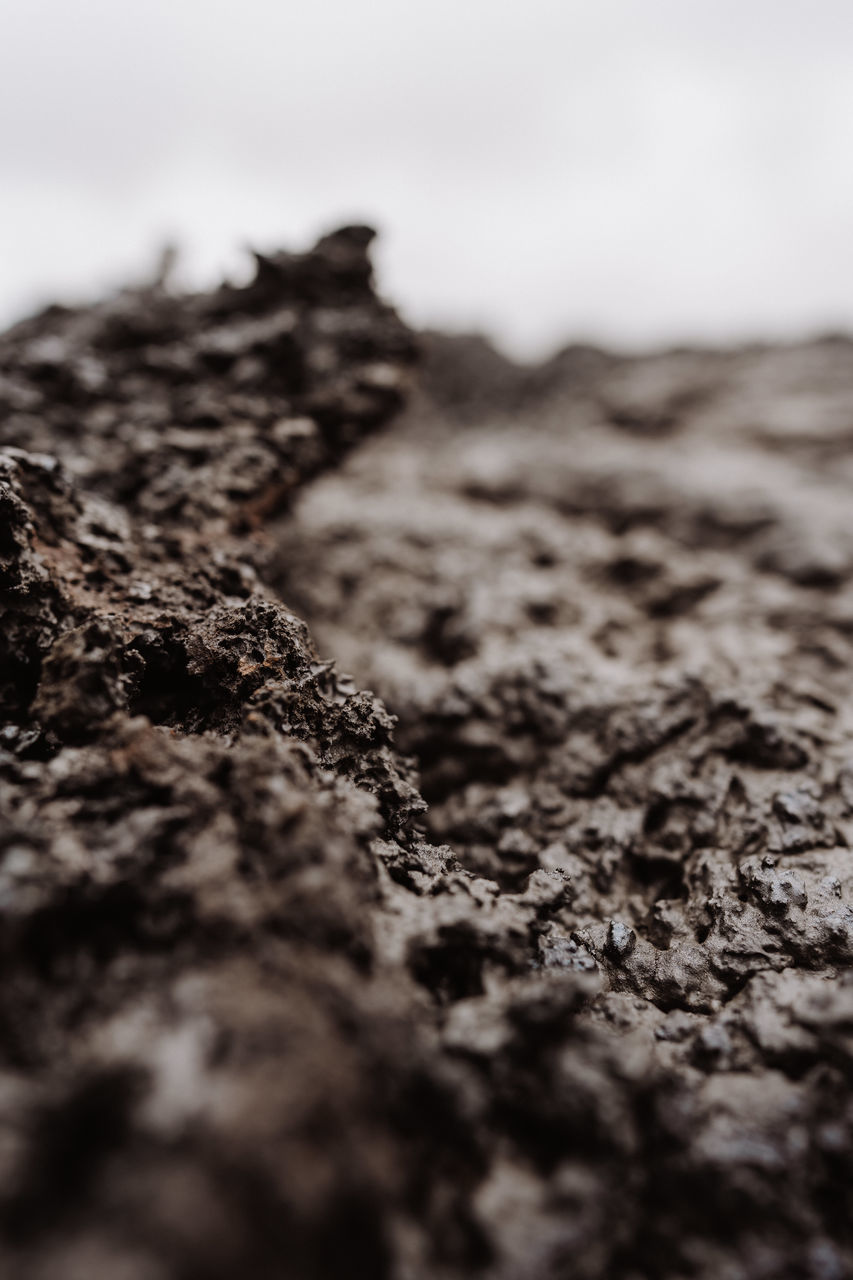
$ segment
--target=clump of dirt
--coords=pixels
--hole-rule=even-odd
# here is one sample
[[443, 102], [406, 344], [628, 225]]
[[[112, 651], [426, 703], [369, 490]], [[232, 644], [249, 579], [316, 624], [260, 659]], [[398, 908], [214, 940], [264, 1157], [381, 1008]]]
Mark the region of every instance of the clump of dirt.
[[514, 367], [480, 340], [425, 337], [423, 378], [406, 415], [384, 432], [412, 380], [413, 338], [372, 289], [366, 228], [345, 228], [306, 254], [259, 257], [254, 282], [185, 298], [160, 283], [76, 312], [54, 307], [0, 338], [0, 954], [0, 1270], [23, 1280], [211, 1280], [364, 1276], [380, 1280], [698, 1277], [841, 1279], [853, 1269], [853, 906], [853, 742], [847, 674], [853, 633], [853, 546], [846, 516], [853, 363], [842, 339], [793, 348], [629, 358], [573, 347], [538, 369]]

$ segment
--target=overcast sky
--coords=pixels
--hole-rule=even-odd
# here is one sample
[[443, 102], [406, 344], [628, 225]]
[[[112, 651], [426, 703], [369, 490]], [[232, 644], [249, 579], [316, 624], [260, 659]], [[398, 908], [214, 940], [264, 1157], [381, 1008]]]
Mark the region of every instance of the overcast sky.
[[853, 8], [852, 0], [300, 0], [3, 0], [0, 4], [0, 314], [5, 320], [54, 295], [83, 296], [145, 269], [166, 238], [183, 245], [186, 277], [203, 281], [241, 262], [240, 246], [301, 245], [342, 219], [370, 220], [384, 232], [378, 256], [382, 286], [416, 322], [485, 328], [516, 350], [533, 353], [578, 336], [631, 345], [853, 327]]

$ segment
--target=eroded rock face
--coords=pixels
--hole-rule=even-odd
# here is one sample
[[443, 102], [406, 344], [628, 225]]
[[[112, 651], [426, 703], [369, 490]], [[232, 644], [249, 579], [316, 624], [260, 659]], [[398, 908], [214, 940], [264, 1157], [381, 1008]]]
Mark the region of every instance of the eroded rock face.
[[[479, 343], [427, 342], [428, 389], [404, 422], [340, 460], [399, 405], [413, 354], [411, 337], [371, 290], [366, 230], [351, 227], [304, 255], [261, 259], [252, 285], [181, 299], [159, 284], [78, 313], [53, 309], [0, 338], [0, 914], [0, 1272], [27, 1280], [426, 1278], [842, 1277], [850, 1273], [853, 1143], [851, 764], [845, 426], [853, 397], [848, 345], [630, 361], [576, 348], [538, 371], [509, 368]], [[339, 463], [287, 513], [301, 484]]]

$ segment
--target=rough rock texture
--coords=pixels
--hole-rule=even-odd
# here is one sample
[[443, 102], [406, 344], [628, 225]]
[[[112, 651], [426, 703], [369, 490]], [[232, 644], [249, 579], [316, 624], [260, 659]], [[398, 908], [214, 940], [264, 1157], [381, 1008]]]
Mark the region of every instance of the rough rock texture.
[[366, 229], [347, 228], [304, 255], [260, 259], [253, 284], [181, 299], [161, 282], [86, 311], [51, 310], [0, 338], [0, 1273], [28, 1280], [318, 1280], [345, 1275], [390, 1280], [658, 1280], [840, 1280], [853, 1273], [853, 724], [848, 672], [853, 641], [853, 540], [847, 519], [853, 347], [839, 339], [797, 348], [625, 359], [575, 347], [537, 370], [514, 368], [481, 342], [428, 338], [422, 388], [405, 419], [341, 458], [400, 405], [413, 353], [410, 335], [371, 291]]

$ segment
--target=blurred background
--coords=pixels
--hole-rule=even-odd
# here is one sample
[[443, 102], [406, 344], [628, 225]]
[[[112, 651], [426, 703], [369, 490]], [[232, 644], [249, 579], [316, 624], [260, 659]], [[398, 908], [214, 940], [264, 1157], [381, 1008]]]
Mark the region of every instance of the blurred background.
[[774, 337], [853, 327], [853, 3], [842, 0], [302, 0], [4, 0], [0, 43], [0, 319], [7, 322], [46, 300], [82, 298], [150, 271], [164, 241], [180, 245], [183, 280], [196, 283], [245, 269], [245, 247], [300, 246], [341, 220], [371, 220], [384, 234], [377, 254], [382, 287], [415, 324], [488, 331], [513, 353], [535, 357], [567, 339], [589, 339], [635, 349], [666, 342]]

